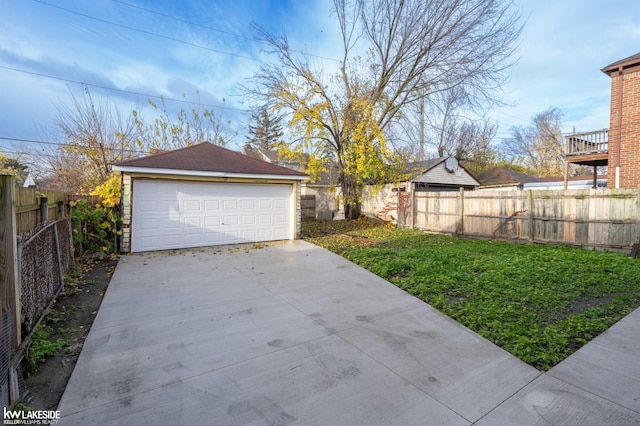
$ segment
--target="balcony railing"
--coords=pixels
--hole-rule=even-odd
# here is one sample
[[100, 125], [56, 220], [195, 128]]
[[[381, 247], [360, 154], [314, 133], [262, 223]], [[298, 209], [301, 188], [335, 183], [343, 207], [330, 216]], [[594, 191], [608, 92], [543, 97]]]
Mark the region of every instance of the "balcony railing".
[[608, 153], [608, 147], [609, 129], [603, 129], [603, 130], [585, 133], [575, 134], [565, 136], [566, 146], [565, 155], [568, 156], [580, 155], [599, 154], [604, 154]]

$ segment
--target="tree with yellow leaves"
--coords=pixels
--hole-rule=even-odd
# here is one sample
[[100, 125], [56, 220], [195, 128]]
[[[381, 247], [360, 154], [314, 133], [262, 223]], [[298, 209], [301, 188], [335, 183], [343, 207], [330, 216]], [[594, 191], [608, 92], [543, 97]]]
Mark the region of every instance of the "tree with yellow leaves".
[[389, 131], [403, 117], [403, 110], [436, 93], [461, 88], [469, 104], [496, 101], [495, 89], [500, 87], [513, 61], [515, 46], [521, 31], [516, 10], [511, 0], [470, 0], [463, 2], [455, 0], [333, 0], [332, 10], [339, 26], [342, 45], [337, 66], [321, 68], [305, 54], [291, 48], [286, 37], [274, 35], [257, 26], [258, 32], [277, 59], [275, 63], [265, 64], [255, 76], [248, 94], [263, 101], [272, 101], [277, 112], [289, 114], [290, 129], [295, 138], [293, 145], [303, 145], [303, 151], [310, 155], [310, 163], [317, 166], [324, 163], [311, 159], [328, 157], [338, 165], [346, 219], [359, 216], [358, 197], [362, 183], [373, 181], [379, 182], [392, 178], [388, 167], [399, 159], [389, 142]]

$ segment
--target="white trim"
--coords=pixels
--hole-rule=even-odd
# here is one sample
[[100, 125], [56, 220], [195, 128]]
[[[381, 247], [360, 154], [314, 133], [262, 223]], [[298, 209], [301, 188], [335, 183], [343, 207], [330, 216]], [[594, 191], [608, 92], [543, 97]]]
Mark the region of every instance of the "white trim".
[[283, 175], [261, 174], [249, 174], [235, 173], [204, 171], [200, 171], [177, 169], [151, 168], [146, 167], [124, 166], [113, 165], [111, 170], [129, 173], [137, 173], [158, 174], [169, 175], [192, 176], [212, 177], [233, 178], [259, 179], [292, 180], [296, 180], [303, 181], [309, 179], [310, 176], [306, 175]]

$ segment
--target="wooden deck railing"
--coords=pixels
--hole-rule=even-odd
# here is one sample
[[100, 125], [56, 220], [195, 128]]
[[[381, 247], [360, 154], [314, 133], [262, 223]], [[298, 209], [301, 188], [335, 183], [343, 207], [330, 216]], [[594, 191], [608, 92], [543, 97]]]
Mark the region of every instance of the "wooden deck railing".
[[566, 145], [565, 155], [568, 156], [577, 155], [600, 154], [608, 153], [608, 145], [609, 129], [603, 129], [603, 130], [585, 133], [573, 134], [565, 137]]

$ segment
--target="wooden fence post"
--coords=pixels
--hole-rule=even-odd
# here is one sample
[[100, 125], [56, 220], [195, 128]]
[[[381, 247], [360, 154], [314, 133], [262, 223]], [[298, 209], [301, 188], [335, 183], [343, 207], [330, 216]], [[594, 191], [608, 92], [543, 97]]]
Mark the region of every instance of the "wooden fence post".
[[459, 195], [460, 193], [459, 200], [459, 235], [464, 235], [464, 188], [460, 186]]
[[48, 221], [48, 198], [46, 197], [40, 197], [40, 223], [45, 225]]
[[533, 192], [532, 190], [528, 190], [528, 200], [529, 204], [528, 208], [529, 212], [529, 231], [529, 241], [532, 242], [534, 241], [534, 222], [533, 201]]
[[416, 198], [415, 183], [411, 182], [409, 182], [409, 186], [411, 193], [411, 229], [415, 229], [416, 217]]
[[20, 291], [18, 287], [17, 246], [17, 235], [15, 209], [15, 188], [14, 177], [9, 175], [0, 175], [0, 292], [2, 299], [2, 313], [11, 310], [12, 333], [11, 331], [13, 350], [17, 350], [21, 343], [21, 314]]

